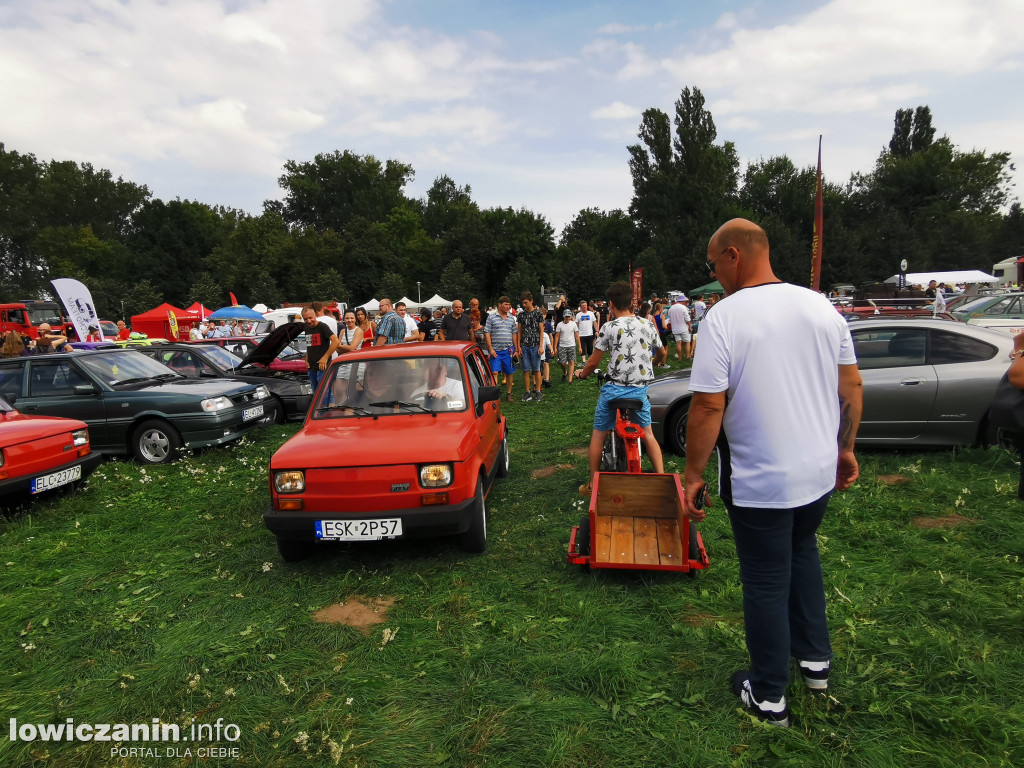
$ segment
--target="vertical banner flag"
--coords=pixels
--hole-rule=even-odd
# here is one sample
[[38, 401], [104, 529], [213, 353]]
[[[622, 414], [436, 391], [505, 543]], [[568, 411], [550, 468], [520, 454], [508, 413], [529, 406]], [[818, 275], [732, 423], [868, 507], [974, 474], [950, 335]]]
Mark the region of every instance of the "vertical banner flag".
[[631, 271], [632, 302], [634, 310], [640, 307], [643, 300], [642, 282], [643, 276], [643, 268], [639, 268]]
[[59, 278], [50, 280], [67, 311], [68, 316], [74, 326], [78, 339], [84, 341], [88, 335], [88, 329], [90, 325], [100, 328], [100, 339], [104, 340], [99, 321], [89, 289], [78, 280], [67, 278]]
[[233, 292], [229, 292], [230, 302], [231, 302], [231, 306], [239, 306], [239, 303], [234, 293]]
[[178, 325], [177, 321], [176, 316], [172, 310], [167, 310], [168, 320], [169, 324], [172, 334], [172, 340], [178, 340]]
[[823, 222], [823, 205], [821, 171], [821, 135], [819, 135], [819, 144], [817, 168], [815, 202], [814, 224], [812, 244], [812, 255], [811, 290], [819, 292], [822, 261]]

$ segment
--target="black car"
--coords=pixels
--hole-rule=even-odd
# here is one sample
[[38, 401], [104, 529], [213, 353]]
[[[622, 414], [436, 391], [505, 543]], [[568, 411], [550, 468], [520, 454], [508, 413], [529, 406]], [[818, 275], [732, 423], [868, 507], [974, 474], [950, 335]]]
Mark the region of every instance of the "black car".
[[275, 401], [276, 419], [279, 423], [304, 420], [313, 395], [312, 388], [307, 374], [290, 371], [274, 370], [267, 367], [296, 334], [303, 332], [301, 324], [288, 324], [277, 329], [268, 336], [249, 354], [242, 357], [222, 346], [205, 343], [171, 343], [139, 348], [138, 352], [191, 379], [231, 379], [267, 387]]
[[228, 380], [190, 380], [134, 350], [102, 350], [41, 355], [0, 360], [0, 393], [23, 414], [77, 418], [87, 423], [93, 449], [106, 454], [132, 454], [140, 463], [157, 464], [172, 461], [181, 448], [200, 448], [223, 444], [236, 439], [273, 416], [274, 403], [266, 387]]

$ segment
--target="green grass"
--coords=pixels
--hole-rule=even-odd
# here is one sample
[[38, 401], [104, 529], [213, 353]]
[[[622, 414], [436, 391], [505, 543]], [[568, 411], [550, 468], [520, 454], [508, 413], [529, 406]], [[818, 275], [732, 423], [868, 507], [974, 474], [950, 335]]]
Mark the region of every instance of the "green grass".
[[[719, 504], [701, 527], [712, 565], [695, 579], [660, 573], [585, 571], [564, 562], [570, 528], [585, 511], [575, 489], [586, 477], [584, 447], [588, 442], [596, 387], [592, 381], [549, 389], [544, 403], [504, 404], [510, 423], [512, 475], [492, 491], [489, 550], [469, 557], [447, 540], [332, 547], [297, 565], [283, 564], [259, 516], [268, 499], [265, 468], [270, 455], [296, 427], [265, 429], [233, 447], [201, 453], [167, 467], [143, 470], [130, 462], [107, 462], [82, 492], [38, 504], [0, 525], [1, 710], [21, 723], [88, 722], [234, 723], [241, 727], [238, 758], [219, 762], [236, 766], [686, 766], [1018, 766], [1024, 764], [1024, 504], [1016, 500], [1017, 461], [1003, 450], [861, 454], [862, 478], [851, 491], [836, 496], [820, 533], [835, 657], [831, 699], [813, 698], [792, 687], [793, 729], [769, 729], [738, 712], [728, 679], [746, 660], [739, 581], [728, 521]], [[0, 766], [212, 765], [218, 760], [110, 758], [110, 743], [11, 743], [6, 734], [0, 744]], [[364, 635], [349, 627], [315, 623], [312, 612], [353, 596], [397, 598], [386, 619]], [[972, 521], [955, 527], [921, 528], [912, 519], [958, 513]], [[531, 470], [560, 463], [575, 467], [532, 480]], [[900, 487], [876, 478], [894, 473], [910, 479]], [[683, 463], [667, 454], [669, 472]]]

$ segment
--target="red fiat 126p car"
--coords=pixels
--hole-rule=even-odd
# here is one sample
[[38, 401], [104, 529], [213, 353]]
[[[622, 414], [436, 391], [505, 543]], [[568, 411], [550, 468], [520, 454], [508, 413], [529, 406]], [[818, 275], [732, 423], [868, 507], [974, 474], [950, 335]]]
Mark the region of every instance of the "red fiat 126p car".
[[302, 429], [272, 456], [270, 467], [271, 508], [264, 513], [264, 523], [277, 537], [279, 551], [286, 562], [302, 559], [317, 542], [391, 539], [457, 534], [465, 551], [482, 552], [486, 548], [487, 514], [485, 499], [495, 477], [506, 477], [509, 467], [506, 421], [499, 407], [499, 393], [480, 348], [466, 341], [379, 346], [346, 354], [334, 361], [324, 375]]
[[0, 505], [22, 497], [28, 497], [84, 480], [102, 460], [102, 455], [92, 452], [86, 423], [74, 419], [23, 415], [0, 397]]

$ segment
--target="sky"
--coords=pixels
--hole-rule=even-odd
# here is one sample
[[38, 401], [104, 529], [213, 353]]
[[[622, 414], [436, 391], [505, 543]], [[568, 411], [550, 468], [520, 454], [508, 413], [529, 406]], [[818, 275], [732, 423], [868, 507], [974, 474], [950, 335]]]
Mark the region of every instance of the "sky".
[[[632, 193], [627, 147], [636, 142], [641, 113], [652, 106], [672, 115], [682, 87], [699, 87], [718, 128], [718, 141], [733, 141], [743, 164], [785, 154], [800, 168], [816, 163], [818, 136], [823, 136], [823, 173], [828, 181], [844, 184], [853, 172], [868, 172], [891, 136], [896, 109], [928, 105], [937, 131], [964, 151], [1008, 152], [1019, 170], [1024, 156], [1024, 0], [638, 0], [614, 3], [578, 0], [493, 2], [462, 0], [0, 0], [0, 140], [7, 149], [51, 159], [87, 162], [149, 188], [156, 198], [193, 200], [260, 213], [263, 200], [280, 197], [279, 179], [284, 162], [342, 150], [410, 163], [416, 174], [405, 193], [421, 198], [440, 174], [469, 187], [480, 207], [524, 207], [547, 218], [557, 232], [583, 208], [628, 209]], [[1018, 169], [1012, 173], [1016, 197], [1024, 191]]]

